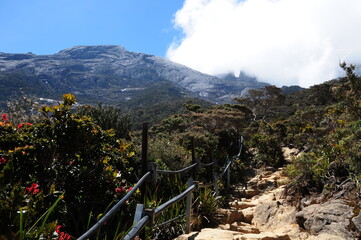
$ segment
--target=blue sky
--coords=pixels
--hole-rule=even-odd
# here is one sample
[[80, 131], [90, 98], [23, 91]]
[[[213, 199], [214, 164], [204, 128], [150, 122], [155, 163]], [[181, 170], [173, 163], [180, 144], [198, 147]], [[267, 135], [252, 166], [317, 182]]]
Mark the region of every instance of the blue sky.
[[215, 75], [226, 73], [238, 74], [242, 71], [263, 81], [279, 86], [286, 85], [298, 85], [306, 87], [336, 78], [344, 74], [338, 65], [340, 60], [361, 66], [361, 32], [356, 30], [361, 23], [361, 0], [175, 0], [0, 0], [0, 52], [17, 53], [54, 54], [63, 49], [79, 45], [99, 45], [104, 44], [120, 45], [131, 51], [140, 52], [160, 56], [208, 74]]
[[35, 54], [53, 54], [63, 49], [79, 45], [93, 45], [108, 44], [121, 45], [130, 51], [141, 52], [161, 56], [165, 56], [167, 49], [175, 38], [180, 38], [181, 31], [174, 29], [172, 20], [176, 11], [182, 7], [184, 0], [0, 0], [0, 52], [17, 53], [33, 52]]

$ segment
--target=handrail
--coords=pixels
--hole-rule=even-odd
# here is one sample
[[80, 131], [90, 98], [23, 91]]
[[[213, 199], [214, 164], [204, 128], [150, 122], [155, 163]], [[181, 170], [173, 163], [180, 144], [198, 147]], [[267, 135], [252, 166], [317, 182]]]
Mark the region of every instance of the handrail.
[[[222, 178], [227, 171], [227, 185], [229, 185], [230, 171], [230, 167], [234, 160], [233, 158], [227, 160], [225, 168], [223, 170], [221, 175], [211, 183], [202, 184], [189, 182], [190, 186], [183, 192], [164, 203], [154, 209], [146, 210], [143, 217], [133, 226], [123, 239], [126, 240], [131, 240], [140, 233], [145, 226], [150, 223], [154, 227], [155, 218], [174, 204], [187, 197], [187, 209], [186, 213], [187, 217], [187, 226], [190, 226], [190, 219], [192, 203], [192, 192], [201, 188], [205, 188], [216, 185], [217, 190], [217, 181]], [[142, 177], [132, 189], [116, 204], [95, 224], [77, 240], [83, 240], [87, 239], [99, 229], [109, 218], [113, 216], [118, 209], [129, 199], [148, 178], [152, 176], [155, 181], [157, 173], [168, 175], [173, 174], [181, 174], [191, 170], [198, 166], [201, 167], [201, 166], [205, 167], [212, 166], [216, 162], [206, 163], [196, 162], [191, 165], [182, 169], [173, 171], [167, 170], [157, 170], [156, 167], [148, 167], [148, 169], [153, 169], [142, 176]], [[237, 155], [238, 159], [241, 155], [243, 147], [243, 136], [241, 136], [239, 140], [239, 152]], [[167, 221], [165, 223], [169, 223], [180, 217], [179, 216], [175, 218]], [[163, 225], [164, 223], [162, 223], [157, 226]], [[194, 159], [193, 154], [191, 159]], [[143, 144], [147, 146], [147, 143]], [[194, 155], [194, 150], [192, 152]]]
[[172, 205], [180, 201], [187, 196], [188, 193], [193, 191], [198, 187], [194, 184], [190, 186], [185, 190], [185, 191], [169, 200], [161, 205], [154, 209], [154, 216], [156, 216], [160, 214], [162, 212], [167, 209]]
[[242, 135], [240, 138], [240, 146], [239, 153], [237, 155], [238, 159], [241, 155], [241, 153], [243, 149], [243, 143], [244, 139]]
[[227, 171], [233, 161], [232, 160], [228, 160], [228, 162], [221, 175], [220, 176], [221, 179], [223, 176]]
[[206, 167], [211, 166], [215, 163], [213, 162], [209, 163], [201, 163], [201, 166], [205, 166]]
[[122, 239], [125, 240], [130, 240], [134, 239], [134, 238], [150, 221], [150, 216], [146, 215], [141, 219], [140, 220], [136, 225], [132, 227], [131, 231], [129, 231], [127, 235]]
[[157, 173], [168, 175], [173, 174], [180, 174], [188, 171], [191, 170], [199, 164], [197, 163], [195, 163], [191, 165], [182, 169], [173, 171], [167, 170], [157, 170]]
[[[123, 240], [130, 240], [136, 236], [144, 227], [149, 221], [152, 226], [154, 223], [156, 215], [157, 216], [170, 207], [174, 204], [180, 201], [193, 191], [201, 188], [205, 188], [216, 185], [217, 181], [222, 178], [225, 173], [228, 172], [228, 183], [229, 181], [229, 175], [230, 167], [234, 159], [228, 159], [225, 167], [221, 175], [211, 183], [203, 184], [193, 184], [186, 189], [185, 191], [169, 200], [156, 208], [146, 211], [147, 215], [140, 220], [136, 226], [135, 225]], [[205, 164], [198, 161], [190, 166], [179, 170], [174, 171], [164, 170], [155, 170], [156, 173], [165, 174], [180, 174], [191, 170], [198, 165], [203, 166], [211, 166], [215, 163], [213, 162]], [[241, 136], [240, 141], [240, 147], [239, 152], [237, 155], [238, 159], [240, 157], [243, 147], [243, 136]], [[180, 217], [175, 218], [165, 222], [165, 223], [169, 223]], [[162, 223], [157, 226], [164, 225]]]
[[86, 232], [80, 237], [79, 236], [78, 240], [83, 240], [87, 239], [99, 229], [110, 217], [114, 215], [117, 210], [130, 198], [145, 181], [151, 176], [151, 172], [147, 172], [137, 183], [122, 199], [118, 201], [118, 203], [111, 208], [103, 217]]
[[174, 221], [186, 216], [186, 214], [181, 214], [183, 215], [180, 215], [174, 218], [159, 224], [158, 224], [153, 227], [160, 227], [173, 222]]

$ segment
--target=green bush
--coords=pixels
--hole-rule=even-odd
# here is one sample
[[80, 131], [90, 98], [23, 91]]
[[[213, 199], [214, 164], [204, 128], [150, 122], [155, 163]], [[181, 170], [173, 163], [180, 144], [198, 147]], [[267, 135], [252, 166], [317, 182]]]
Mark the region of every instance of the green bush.
[[130, 131], [132, 127], [131, 121], [129, 116], [124, 113], [118, 108], [114, 106], [105, 106], [100, 103], [96, 107], [87, 105], [81, 106], [77, 108], [77, 114], [90, 117], [92, 121], [96, 124], [100, 125], [102, 129], [107, 130], [114, 129], [115, 134], [117, 138], [130, 139]]
[[275, 137], [271, 135], [259, 133], [260, 134], [253, 134], [249, 142], [250, 147], [257, 149], [257, 152], [255, 156], [254, 155], [254, 160], [257, 166], [261, 166], [265, 165], [275, 167], [280, 167], [284, 162], [283, 151], [282, 153], [281, 143], [278, 138]]
[[149, 144], [149, 160], [152, 162], [157, 162], [159, 168], [165, 168], [173, 170], [177, 170], [185, 167], [190, 165], [191, 161], [191, 153], [179, 144], [177, 140], [175, 139], [171, 141], [165, 138], [161, 138], [159, 139], [150, 139]]
[[336, 127], [327, 135], [319, 136], [318, 143], [314, 145], [312, 151], [303, 154], [294, 160], [292, 164], [287, 167], [287, 171], [292, 180], [293, 184], [299, 187], [316, 188], [319, 192], [325, 188], [332, 191], [336, 190], [338, 185], [347, 180], [353, 180], [358, 186], [361, 179], [361, 160], [360, 156], [361, 142], [361, 121], [357, 121], [348, 123], [342, 120], [336, 119], [332, 125]]
[[105, 211], [108, 205], [126, 193], [115, 190], [120, 187], [127, 188], [129, 183], [134, 181], [131, 172], [133, 171], [134, 153], [131, 146], [124, 141], [116, 138], [113, 130], [105, 131], [97, 125], [92, 122], [90, 118], [73, 114], [70, 107], [75, 103], [75, 97], [70, 94], [65, 94], [60, 105], [52, 107], [44, 106], [41, 110], [45, 119], [37, 124], [23, 123], [15, 125], [4, 115], [0, 127], [0, 229], [3, 239], [12, 239], [20, 229], [20, 211], [22, 211], [23, 228], [28, 227], [41, 217], [54, 203], [60, 194], [64, 194], [49, 218], [49, 223], [54, 223], [43, 233], [53, 232], [57, 223], [66, 226], [65, 230], [73, 235], [79, 235], [85, 231], [89, 215], [97, 216]]

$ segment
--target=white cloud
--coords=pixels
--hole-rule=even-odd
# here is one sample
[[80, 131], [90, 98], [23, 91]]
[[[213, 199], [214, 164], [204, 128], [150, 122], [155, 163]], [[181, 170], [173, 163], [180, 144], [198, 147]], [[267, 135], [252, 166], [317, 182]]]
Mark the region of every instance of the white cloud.
[[339, 61], [345, 60], [350, 63], [359, 63], [361, 59], [361, 4], [361, 0], [243, 0], [185, 0], [183, 7], [176, 14], [174, 19], [175, 25], [183, 31], [184, 37], [179, 41], [172, 44], [168, 50], [167, 57], [171, 60], [209, 74], [218, 74], [230, 72], [238, 74], [241, 70], [262, 80], [279, 86], [297, 84], [305, 87], [329, 80], [343, 74], [338, 65]]

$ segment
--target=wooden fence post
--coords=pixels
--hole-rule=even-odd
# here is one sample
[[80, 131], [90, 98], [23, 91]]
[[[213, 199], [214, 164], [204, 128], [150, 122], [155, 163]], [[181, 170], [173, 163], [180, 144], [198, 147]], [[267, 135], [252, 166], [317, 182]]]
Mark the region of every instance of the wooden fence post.
[[[193, 164], [197, 162], [195, 155], [195, 144], [194, 137], [191, 137], [191, 146], [192, 162]], [[198, 166], [194, 168], [193, 171], [193, 180], [196, 180], [198, 168], [201, 166]]]
[[155, 162], [149, 162], [148, 165], [148, 172], [149, 170], [152, 174], [151, 176], [151, 180], [152, 190], [156, 187], [157, 179], [157, 166]]
[[[147, 173], [148, 169], [148, 123], [143, 123], [142, 134], [142, 146], [141, 165], [141, 176], [142, 176]], [[147, 190], [147, 182], [144, 182], [140, 189], [141, 193], [141, 199], [143, 202], [144, 205], [145, 203], [146, 196]], [[145, 239], [146, 237], [145, 228], [142, 232], [141, 230], [140, 237], [141, 239]]]
[[213, 182], [215, 182], [215, 197], [218, 197], [219, 192], [218, 177], [217, 173], [213, 173]]
[[[192, 230], [191, 225], [192, 207], [192, 198], [193, 194], [194, 193], [190, 192], [187, 194], [186, 205], [186, 232], [187, 234], [191, 232]], [[193, 181], [194, 180], [190, 179], [188, 181], [188, 187], [192, 185], [193, 185]]]
[[213, 182], [213, 178], [214, 168], [215, 166], [214, 165], [213, 155], [211, 151], [209, 154], [210, 163], [213, 163], [209, 168], [208, 170], [208, 174], [209, 182], [213, 183], [211, 182]]
[[[230, 172], [231, 168], [230, 170], [231, 166], [231, 164], [230, 164], [227, 170], [227, 190], [231, 189], [230, 188], [230, 174], [231, 170]], [[232, 160], [228, 160], [229, 162]]]
[[[148, 169], [148, 123], [144, 123], [143, 125], [142, 134], [142, 146], [141, 165], [141, 176], [142, 176], [147, 173]], [[144, 202], [145, 198], [147, 189], [147, 184], [146, 182], [142, 185], [141, 190], [141, 198]]]

